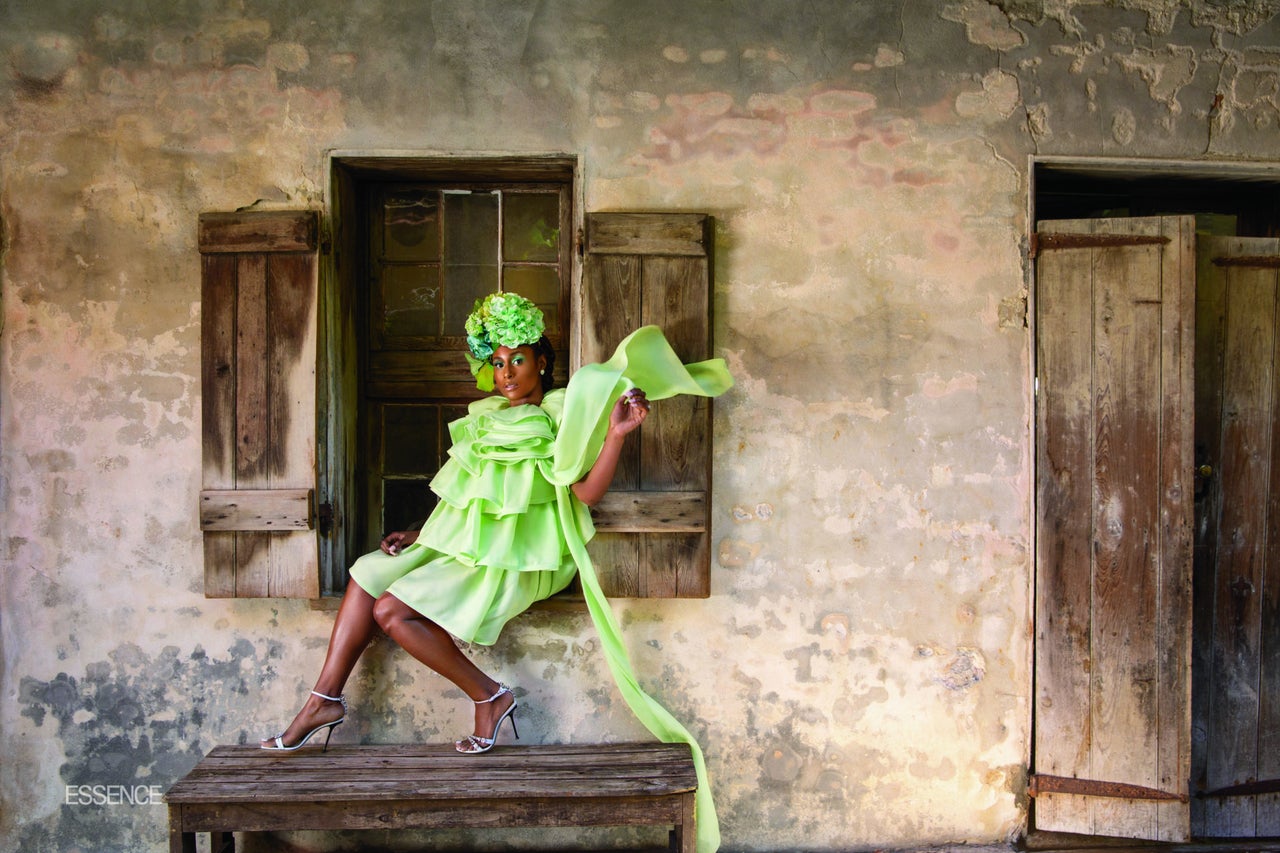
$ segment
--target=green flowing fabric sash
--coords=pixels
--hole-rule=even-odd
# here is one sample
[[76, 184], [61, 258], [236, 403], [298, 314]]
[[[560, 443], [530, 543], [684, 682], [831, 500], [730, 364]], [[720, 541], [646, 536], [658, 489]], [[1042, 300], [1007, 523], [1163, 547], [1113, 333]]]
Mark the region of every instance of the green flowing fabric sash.
[[608, 667], [627, 705], [649, 732], [664, 743], [688, 743], [699, 781], [695, 796], [697, 853], [713, 853], [720, 845], [719, 826], [702, 750], [688, 730], [666, 709], [642, 689], [634, 673], [616, 618], [601, 588], [585, 544], [594, 531], [580, 526], [569, 486], [583, 477], [597, 458], [608, 428], [609, 415], [615, 401], [629, 389], [639, 387], [651, 401], [683, 394], [717, 397], [734, 383], [722, 358], [686, 365], [680, 361], [657, 326], [645, 326], [624, 339], [608, 362], [584, 366], [575, 373], [567, 388], [550, 478], [556, 486], [558, 511], [568, 546], [577, 567], [588, 611], [600, 637]]
[[644, 326], [631, 333], [620, 344], [607, 362], [585, 365], [574, 373], [567, 387], [554, 452], [554, 464], [547, 477], [556, 485], [571, 485], [584, 477], [600, 452], [609, 424], [609, 414], [615, 401], [629, 389], [640, 388], [649, 400], [657, 401], [681, 394], [715, 397], [732, 387], [733, 381], [722, 358], [687, 364], [681, 362], [657, 326]]

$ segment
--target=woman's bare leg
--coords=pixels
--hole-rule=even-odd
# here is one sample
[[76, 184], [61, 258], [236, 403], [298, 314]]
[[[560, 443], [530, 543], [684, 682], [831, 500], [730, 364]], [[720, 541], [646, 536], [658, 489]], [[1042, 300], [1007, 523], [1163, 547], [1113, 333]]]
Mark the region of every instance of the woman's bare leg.
[[[390, 594], [383, 594], [373, 606], [374, 619], [386, 634], [412, 656], [456, 685], [475, 702], [490, 699], [502, 685], [481, 670], [459, 649], [451, 635], [439, 625], [423, 616]], [[515, 703], [515, 697], [509, 694], [499, 697], [496, 701], [475, 705], [475, 734], [486, 738], [492, 736], [494, 723]]]
[[[333, 627], [324, 663], [314, 688], [316, 692], [333, 697], [340, 696], [347, 680], [364, 650], [371, 640], [376, 626], [373, 613], [375, 599], [353, 581], [349, 581]], [[340, 702], [327, 700], [311, 693], [300, 711], [281, 738], [285, 746], [291, 746], [317, 726], [342, 718], [344, 711]], [[274, 738], [263, 739], [264, 744], [274, 747]]]

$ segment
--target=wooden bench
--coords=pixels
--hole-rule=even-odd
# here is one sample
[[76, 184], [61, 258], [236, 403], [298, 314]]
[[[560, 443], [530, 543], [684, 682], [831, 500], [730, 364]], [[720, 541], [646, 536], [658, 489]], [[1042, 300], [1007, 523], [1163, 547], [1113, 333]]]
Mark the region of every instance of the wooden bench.
[[597, 745], [502, 746], [482, 755], [461, 755], [450, 745], [389, 745], [331, 746], [327, 752], [308, 747], [293, 753], [270, 752], [255, 746], [217, 746], [168, 791], [170, 853], [196, 853], [196, 833], [209, 832], [212, 851], [235, 848], [233, 832], [308, 830], [410, 829], [670, 825], [670, 847], [678, 853], [693, 853], [695, 837], [694, 798], [697, 782], [689, 748], [686, 744], [629, 743]]

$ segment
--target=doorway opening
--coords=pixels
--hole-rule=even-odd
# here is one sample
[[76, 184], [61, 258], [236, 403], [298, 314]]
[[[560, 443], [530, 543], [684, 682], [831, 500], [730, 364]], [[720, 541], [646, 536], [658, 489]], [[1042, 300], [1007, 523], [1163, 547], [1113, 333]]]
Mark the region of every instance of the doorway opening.
[[[1031, 219], [1038, 238], [1033, 332], [1037, 342], [1037, 605], [1033, 780], [1041, 780], [1031, 817], [1034, 831], [1155, 839], [1280, 838], [1280, 428], [1280, 169], [1276, 165], [1180, 163], [1044, 158], [1032, 162]], [[1135, 619], [1186, 619], [1190, 624], [1143, 633], [1094, 623], [1092, 597], [1106, 595], [1111, 614], [1132, 612]], [[1178, 543], [1183, 553], [1152, 556], [1157, 539], [1167, 547], [1170, 511], [1182, 486], [1195, 495], [1190, 534]], [[1147, 772], [1130, 774], [1109, 743], [1138, 751], [1157, 741], [1180, 753]], [[1135, 414], [1129, 430], [1112, 431], [1125, 402], [1111, 394], [1126, 383], [1152, 415]], [[1077, 612], [1064, 615], [1062, 562], [1078, 562]], [[1191, 602], [1185, 609], [1160, 609], [1178, 589], [1177, 566], [1159, 568], [1160, 561], [1182, 564]], [[1039, 292], [1048, 274], [1045, 247], [1056, 249], [1052, 275], [1071, 284], [1071, 296]], [[1122, 498], [1144, 479], [1152, 482], [1153, 504], [1137, 513]], [[1044, 447], [1071, 447], [1089, 471], [1067, 471]], [[1185, 425], [1188, 447], [1162, 454], [1168, 423]], [[1175, 299], [1174, 274], [1194, 277], [1193, 299]], [[1071, 381], [1061, 369], [1077, 340], [1086, 338]], [[1106, 558], [1112, 545], [1130, 573], [1116, 576]], [[1190, 266], [1157, 259], [1175, 255], [1181, 239]], [[1125, 645], [1144, 635], [1150, 661]], [[1164, 384], [1189, 373], [1190, 394]], [[1188, 638], [1179, 648], [1159, 648], [1162, 638]], [[1148, 610], [1126, 601], [1139, 594], [1153, 598]], [[1126, 280], [1115, 290], [1099, 283], [1108, 274]], [[1143, 568], [1175, 573], [1146, 582]], [[1172, 694], [1159, 694], [1157, 681], [1173, 679]], [[1133, 481], [1120, 487], [1106, 479], [1120, 472]], [[1146, 274], [1134, 257], [1155, 259]], [[1102, 663], [1110, 655], [1124, 664], [1110, 669]], [[1174, 340], [1192, 323], [1197, 333]]]

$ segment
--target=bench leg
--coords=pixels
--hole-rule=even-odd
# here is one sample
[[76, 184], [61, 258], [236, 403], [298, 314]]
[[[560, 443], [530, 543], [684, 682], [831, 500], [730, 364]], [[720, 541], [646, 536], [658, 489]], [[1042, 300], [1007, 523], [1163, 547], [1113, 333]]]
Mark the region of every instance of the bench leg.
[[670, 848], [673, 853], [695, 853], [696, 847], [696, 821], [694, 805], [694, 794], [690, 793], [682, 797], [683, 813], [682, 821], [675, 826], [670, 835]]
[[197, 853], [197, 849], [195, 833], [183, 833], [170, 829], [170, 853]]
[[196, 845], [195, 832], [182, 832], [182, 814], [180, 805], [169, 804], [169, 847], [170, 853], [196, 853], [197, 849]]
[[235, 853], [236, 849], [235, 837], [233, 832], [214, 831], [209, 833], [211, 853]]

